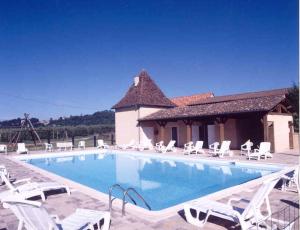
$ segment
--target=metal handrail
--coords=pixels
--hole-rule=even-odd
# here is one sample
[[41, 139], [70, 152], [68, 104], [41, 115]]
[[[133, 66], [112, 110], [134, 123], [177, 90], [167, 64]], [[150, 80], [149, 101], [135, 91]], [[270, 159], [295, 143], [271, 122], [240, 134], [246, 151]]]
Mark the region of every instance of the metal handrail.
[[[124, 194], [126, 191], [122, 186], [118, 184], [116, 184], [112, 185], [109, 189], [109, 210], [111, 213], [112, 207], [112, 203], [115, 198], [112, 199], [112, 191], [115, 189], [113, 188], [117, 188], [120, 189], [123, 193], [123, 197], [124, 195]], [[135, 205], [136, 205], [136, 203], [134, 199], [129, 195], [128, 196]]]
[[[123, 196], [122, 212], [123, 217], [125, 214], [125, 204], [126, 202], [125, 199], [127, 195], [130, 199], [130, 195], [128, 193], [129, 191], [133, 191], [138, 197], [141, 201], [142, 200], [149, 210], [151, 210], [151, 207], [150, 206], [145, 200], [134, 188], [130, 187], [131, 188], [128, 188], [124, 191]], [[137, 204], [134, 201], [135, 205]]]

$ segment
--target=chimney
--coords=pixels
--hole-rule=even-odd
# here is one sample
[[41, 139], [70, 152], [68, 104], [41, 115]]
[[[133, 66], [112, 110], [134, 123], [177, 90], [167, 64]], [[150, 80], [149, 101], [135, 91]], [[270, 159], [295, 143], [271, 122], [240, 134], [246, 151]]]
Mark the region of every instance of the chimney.
[[139, 76], [135, 77], [134, 78], [134, 85], [137, 86], [139, 82]]

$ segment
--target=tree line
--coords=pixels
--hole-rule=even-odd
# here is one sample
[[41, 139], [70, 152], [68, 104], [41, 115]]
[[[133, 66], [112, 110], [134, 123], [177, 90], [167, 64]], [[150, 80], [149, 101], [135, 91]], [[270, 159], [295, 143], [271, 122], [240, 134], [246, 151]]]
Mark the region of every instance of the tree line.
[[[61, 117], [57, 119], [51, 119], [46, 122], [41, 121], [37, 118], [30, 118], [31, 123], [32, 123], [41, 139], [61, 139], [79, 136], [84, 137], [82, 136], [99, 135], [101, 136], [106, 135], [110, 135], [114, 134], [114, 122], [115, 124], [114, 112], [109, 110], [100, 111], [90, 115], [85, 115], [65, 117]], [[0, 122], [0, 142], [9, 142], [14, 135], [20, 130], [22, 118], [18, 118]], [[21, 131], [20, 140], [31, 140], [32, 138], [30, 132]]]

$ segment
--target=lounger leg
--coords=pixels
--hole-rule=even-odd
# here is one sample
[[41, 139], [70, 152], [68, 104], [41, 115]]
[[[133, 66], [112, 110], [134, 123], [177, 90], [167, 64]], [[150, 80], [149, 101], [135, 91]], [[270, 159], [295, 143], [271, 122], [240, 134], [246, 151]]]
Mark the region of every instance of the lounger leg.
[[[104, 220], [103, 227], [102, 225], [102, 230], [109, 230], [110, 224], [110, 213], [105, 213], [103, 218]], [[100, 230], [100, 227], [99, 228]]]
[[45, 201], [46, 199], [44, 192], [41, 192], [40, 196], [41, 196], [42, 201]]
[[[205, 223], [206, 223], [208, 218], [211, 213], [211, 211], [209, 210], [207, 210], [205, 219], [202, 221], [199, 220], [199, 218], [201, 211], [199, 210], [197, 210], [187, 205], [185, 206], [184, 207], [184, 211], [187, 222], [192, 224], [198, 227], [203, 227]], [[191, 213], [191, 209], [192, 209], [196, 211], [196, 215], [194, 218]]]
[[64, 188], [69, 196], [71, 195], [71, 192], [69, 187], [68, 186], [64, 187]]
[[18, 228], [18, 230], [22, 230], [24, 225], [24, 222], [23, 221], [19, 221]]

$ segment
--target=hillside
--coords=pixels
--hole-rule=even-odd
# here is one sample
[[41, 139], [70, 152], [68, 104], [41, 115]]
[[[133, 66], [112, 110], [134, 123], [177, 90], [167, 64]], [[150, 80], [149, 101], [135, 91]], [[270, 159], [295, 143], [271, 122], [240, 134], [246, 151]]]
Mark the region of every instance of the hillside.
[[[114, 112], [110, 110], [103, 110], [105, 111], [100, 111], [93, 113], [95, 114], [87, 115], [74, 116], [66, 117], [61, 117], [57, 119], [52, 119], [52, 117], [48, 123], [41, 122], [38, 118], [30, 118], [30, 119], [32, 123], [35, 127], [43, 127], [64, 126], [79, 126], [86, 125], [84, 126], [97, 125], [110, 125], [108, 126], [114, 125], [115, 120], [114, 119]], [[0, 122], [0, 128], [4, 129], [11, 128], [19, 128], [21, 123], [21, 118], [15, 118], [17, 119], [13, 119]]]

